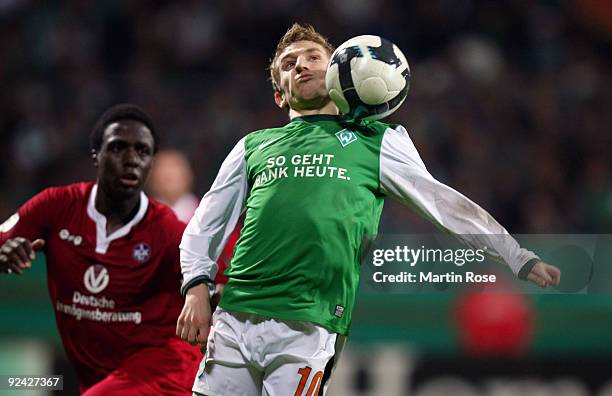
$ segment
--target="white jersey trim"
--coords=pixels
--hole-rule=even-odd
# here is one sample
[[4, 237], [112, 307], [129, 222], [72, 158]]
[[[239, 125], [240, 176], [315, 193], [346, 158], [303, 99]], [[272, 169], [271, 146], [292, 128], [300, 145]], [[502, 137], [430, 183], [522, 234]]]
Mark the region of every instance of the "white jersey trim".
[[98, 186], [95, 184], [92, 189], [89, 198], [87, 209], [87, 214], [96, 224], [96, 253], [102, 254], [106, 254], [109, 246], [112, 241], [120, 238], [128, 234], [132, 228], [142, 220], [148, 208], [149, 201], [147, 196], [141, 190], [139, 209], [136, 215], [126, 224], [109, 235], [106, 234], [106, 225], [107, 221], [106, 217], [95, 208], [95, 200], [97, 193]]
[[0, 224], [0, 232], [4, 232], [2, 233], [8, 232], [18, 223], [20, 218], [19, 213], [15, 213], [7, 219], [4, 223]]
[[386, 130], [382, 141], [380, 155], [380, 180], [382, 192], [397, 199], [402, 203], [414, 209], [421, 215], [439, 227], [453, 234], [469, 246], [476, 248], [487, 247], [487, 253], [492, 257], [507, 263], [515, 274], [531, 259], [538, 258], [533, 252], [521, 248], [513, 237], [485, 210], [459, 192], [435, 179], [427, 170], [415, 146], [404, 127], [398, 126]]

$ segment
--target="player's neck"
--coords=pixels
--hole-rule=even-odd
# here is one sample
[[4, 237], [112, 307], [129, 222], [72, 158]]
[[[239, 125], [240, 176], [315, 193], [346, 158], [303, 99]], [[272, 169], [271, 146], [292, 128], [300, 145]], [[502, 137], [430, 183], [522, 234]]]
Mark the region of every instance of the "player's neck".
[[330, 100], [327, 104], [320, 108], [316, 109], [299, 109], [301, 110], [291, 109], [289, 111], [289, 118], [292, 119], [298, 117], [310, 115], [324, 115], [322, 114], [331, 115], [338, 115], [339, 111], [336, 105]]
[[95, 202], [95, 209], [106, 217], [106, 227], [107, 235], [109, 235], [113, 232], [129, 222], [136, 214], [140, 205], [140, 193], [126, 199], [119, 199], [113, 198], [106, 194], [99, 187]]

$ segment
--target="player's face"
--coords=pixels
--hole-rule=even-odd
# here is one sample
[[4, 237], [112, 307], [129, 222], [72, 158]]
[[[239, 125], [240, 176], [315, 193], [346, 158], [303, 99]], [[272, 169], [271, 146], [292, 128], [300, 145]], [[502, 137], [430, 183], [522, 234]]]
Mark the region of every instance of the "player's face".
[[153, 137], [147, 126], [137, 120], [121, 120], [109, 125], [104, 132], [102, 144], [94, 163], [98, 168], [98, 182], [106, 192], [116, 197], [128, 197], [140, 193], [151, 169], [153, 157], [154, 143]]
[[275, 102], [282, 107], [286, 105], [296, 110], [317, 109], [322, 107], [330, 101], [325, 85], [325, 75], [330, 56], [323, 46], [317, 43], [309, 41], [298, 41], [288, 46], [279, 56], [276, 66], [279, 71], [280, 92], [275, 92]]
[[168, 203], [172, 203], [186, 193], [190, 191], [193, 179], [193, 175], [187, 159], [181, 153], [174, 151], [164, 151], [157, 153], [149, 182], [149, 186], [153, 193], [160, 199]]

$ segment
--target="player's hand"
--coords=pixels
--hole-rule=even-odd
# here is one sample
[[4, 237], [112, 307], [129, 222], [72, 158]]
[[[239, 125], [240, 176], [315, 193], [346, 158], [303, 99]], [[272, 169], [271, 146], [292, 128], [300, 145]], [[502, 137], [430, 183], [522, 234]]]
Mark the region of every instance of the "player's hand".
[[192, 345], [200, 344], [201, 351], [205, 353], [211, 315], [211, 310], [208, 287], [204, 284], [199, 284], [187, 290], [184, 306], [177, 322], [176, 334], [183, 340], [188, 342]]
[[36, 257], [36, 251], [41, 250], [45, 243], [43, 239], [37, 239], [33, 242], [21, 237], [15, 237], [17, 238], [8, 239], [0, 248], [0, 272], [13, 273], [21, 275], [25, 269], [31, 268], [32, 263]]
[[560, 270], [556, 267], [552, 265], [546, 263], [542, 261], [538, 261], [533, 267], [527, 277], [527, 281], [528, 280], [534, 283], [543, 288], [544, 288], [550, 285], [555, 286], [559, 285], [561, 274]]

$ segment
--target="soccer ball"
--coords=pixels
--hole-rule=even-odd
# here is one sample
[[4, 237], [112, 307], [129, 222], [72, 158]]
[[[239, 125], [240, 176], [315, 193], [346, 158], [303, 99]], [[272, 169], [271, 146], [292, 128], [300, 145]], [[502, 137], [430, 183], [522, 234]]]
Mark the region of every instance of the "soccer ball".
[[371, 35], [363, 35], [352, 38], [340, 45], [332, 55], [326, 74], [326, 87], [330, 97], [342, 113], [350, 119], [360, 119], [379, 120], [395, 112], [406, 98], [410, 85], [410, 71], [408, 63], [404, 55], [397, 46], [382, 37]]

